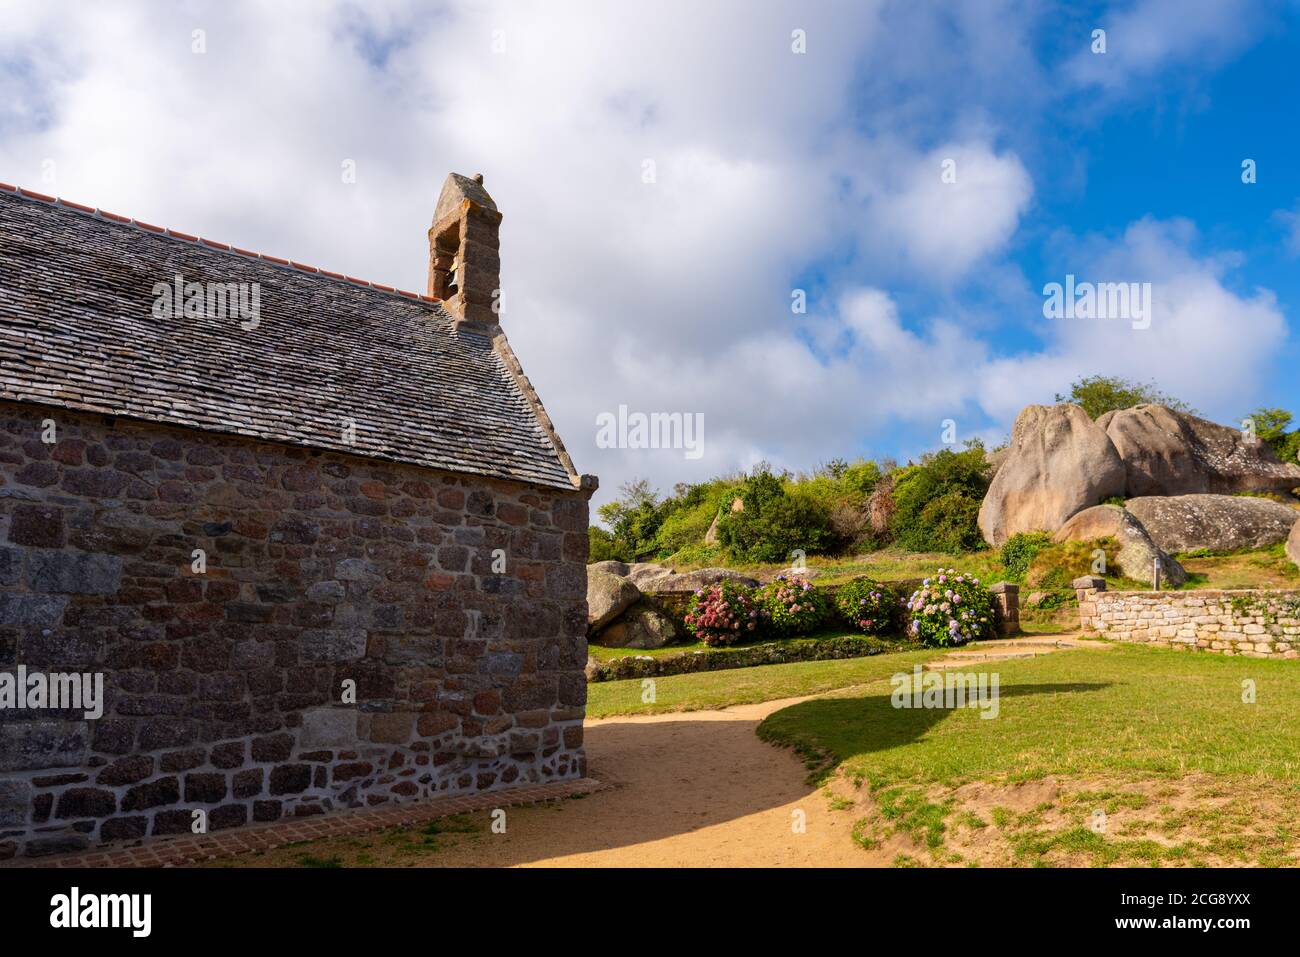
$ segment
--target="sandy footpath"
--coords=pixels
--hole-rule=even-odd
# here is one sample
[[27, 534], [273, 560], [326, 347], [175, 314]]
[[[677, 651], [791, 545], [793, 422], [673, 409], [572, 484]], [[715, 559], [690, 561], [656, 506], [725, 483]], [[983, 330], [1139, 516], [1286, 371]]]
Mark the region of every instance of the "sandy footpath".
[[[620, 867], [629, 866], [863, 866], [866, 856], [850, 837], [854, 815], [830, 810], [827, 798], [804, 782], [807, 771], [794, 753], [759, 741], [754, 728], [764, 716], [803, 699], [785, 699], [719, 710], [588, 721], [586, 740], [591, 775], [618, 785], [580, 800], [563, 801], [551, 807], [508, 811], [507, 833], [444, 848], [424, 863], [455, 866], [514, 866]], [[804, 834], [793, 831], [796, 809], [806, 814]]]

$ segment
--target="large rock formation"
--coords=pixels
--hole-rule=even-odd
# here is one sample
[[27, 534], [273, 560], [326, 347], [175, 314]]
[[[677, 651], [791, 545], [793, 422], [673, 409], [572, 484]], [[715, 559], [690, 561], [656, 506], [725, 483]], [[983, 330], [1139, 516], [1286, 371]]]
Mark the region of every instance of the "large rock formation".
[[622, 647], [642, 649], [659, 648], [672, 642], [677, 636], [676, 627], [667, 615], [643, 603], [632, 608], [620, 619], [600, 632], [599, 644], [606, 647]]
[[1125, 506], [1142, 524], [1157, 546], [1170, 554], [1204, 548], [1219, 551], [1267, 547], [1287, 540], [1300, 513], [1285, 505], [1264, 498], [1207, 494], [1190, 494], [1165, 497], [1140, 497], [1128, 500]]
[[1086, 509], [1076, 514], [1059, 529], [1053, 538], [1054, 543], [1072, 540], [1087, 541], [1112, 537], [1120, 547], [1116, 555], [1107, 557], [1110, 565], [1124, 577], [1147, 582], [1152, 578], [1154, 562], [1160, 561], [1162, 580], [1172, 586], [1182, 585], [1187, 577], [1185, 569], [1175, 560], [1157, 546], [1141, 522], [1124, 508], [1116, 505], [1098, 505]]
[[1074, 513], [1124, 492], [1125, 468], [1106, 434], [1078, 405], [1064, 404], [1052, 406], [1030, 405], [1016, 419], [1006, 457], [998, 469], [980, 509], [978, 523], [985, 540], [998, 547], [1014, 534], [1037, 530], [1056, 532]]
[[704, 568], [664, 577], [655, 581], [653, 588], [647, 589], [657, 593], [680, 592], [693, 592], [701, 588], [726, 580], [731, 580], [748, 587], [753, 587], [759, 584], [757, 580], [730, 569], [722, 568]]
[[629, 563], [611, 560], [594, 563], [588, 566], [589, 570], [604, 572], [629, 580], [642, 591], [656, 591], [656, 583], [675, 574], [674, 569], [654, 563], [647, 562]]
[[1125, 494], [1130, 497], [1182, 495], [1196, 493], [1228, 494], [1253, 491], [1287, 491], [1300, 486], [1300, 465], [1280, 462], [1267, 443], [1248, 439], [1241, 431], [1158, 405], [1140, 405], [1133, 408], [1107, 413], [1098, 418], [1097, 425], [1104, 429], [1124, 463], [1126, 473]]
[[629, 581], [641, 592], [691, 592], [725, 579], [731, 579], [751, 587], [759, 584], [756, 580], [727, 568], [705, 568], [679, 573], [668, 567], [652, 563], [630, 563], [608, 560], [588, 565], [589, 581], [592, 573], [612, 575]]
[[593, 567], [587, 571], [587, 593], [589, 633], [593, 633], [614, 619], [641, 598], [641, 592], [631, 581], [626, 578]]

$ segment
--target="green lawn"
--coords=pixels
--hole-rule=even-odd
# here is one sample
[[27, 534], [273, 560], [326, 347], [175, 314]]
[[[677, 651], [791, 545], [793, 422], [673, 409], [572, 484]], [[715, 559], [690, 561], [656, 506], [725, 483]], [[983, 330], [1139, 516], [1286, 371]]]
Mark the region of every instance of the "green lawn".
[[[760, 737], [797, 748], [814, 768], [814, 776], [857, 787], [870, 796], [870, 816], [859, 823], [859, 842], [869, 849], [902, 832], [933, 856], [927, 863], [953, 863], [951, 843], [986, 847], [991, 827], [1010, 863], [1284, 863], [1300, 826], [1300, 662], [1260, 660], [1117, 645], [1106, 651], [1071, 651], [969, 669], [995, 671], [1000, 675], [999, 717], [982, 720], [979, 709], [903, 709], [892, 707], [890, 682], [884, 680], [783, 709], [760, 724]], [[1024, 793], [1023, 783], [1054, 781], [1050, 800], [983, 818], [962, 804], [974, 782], [994, 795]], [[1089, 831], [1087, 815], [1108, 803], [1121, 802], [1127, 835]], [[1254, 682], [1256, 703], [1243, 703], [1243, 682]]]
[[[952, 567], [971, 574], [990, 584], [1008, 578], [997, 551], [988, 549], [955, 555], [939, 553], [912, 553], [895, 547], [847, 557], [808, 556], [808, 567], [818, 572], [817, 584], [838, 584], [863, 575], [882, 581], [902, 580], [927, 577], [940, 567]], [[1190, 574], [1186, 589], [1221, 589], [1259, 587], [1300, 588], [1300, 570], [1285, 555], [1281, 544], [1269, 548], [1231, 553], [1205, 554], [1196, 557], [1176, 556]], [[723, 564], [756, 577], [761, 571], [772, 574], [789, 568], [779, 564], [747, 565], [728, 562], [724, 557], [716, 556], [704, 564], [716, 565]], [[1149, 582], [1132, 582], [1115, 578], [1110, 585], [1111, 589], [1149, 587]], [[700, 562], [676, 563], [671, 557], [662, 561], [681, 570], [699, 566]]]
[[646, 656], [658, 658], [684, 653], [707, 650], [709, 646], [699, 641], [693, 641], [686, 644], [673, 644], [654, 649], [642, 649], [623, 647], [607, 647], [591, 643], [588, 644], [588, 654], [601, 662], [607, 662], [614, 659], [631, 656]]
[[[680, 654], [701, 651], [724, 655], [749, 649], [760, 645], [779, 644], [785, 647], [804, 645], [844, 638], [865, 638], [861, 633], [838, 628], [830, 628], [810, 635], [783, 638], [761, 637], [736, 645], [712, 647], [698, 641], [687, 644], [671, 644], [658, 649], [614, 648], [588, 643], [588, 654], [602, 662], [630, 656], [648, 656], [656, 658], [669, 657]], [[879, 642], [882, 646], [907, 645], [902, 636], [872, 636], [872, 640]], [[1075, 618], [1075, 628], [1077, 631], [1077, 612]]]
[[[660, 677], [593, 683], [588, 686], [587, 716], [592, 719], [623, 714], [648, 714], [716, 708], [812, 694], [880, 680], [941, 653], [937, 650], [923, 650], [838, 660], [803, 662]], [[654, 680], [654, 703], [643, 703], [644, 680]]]

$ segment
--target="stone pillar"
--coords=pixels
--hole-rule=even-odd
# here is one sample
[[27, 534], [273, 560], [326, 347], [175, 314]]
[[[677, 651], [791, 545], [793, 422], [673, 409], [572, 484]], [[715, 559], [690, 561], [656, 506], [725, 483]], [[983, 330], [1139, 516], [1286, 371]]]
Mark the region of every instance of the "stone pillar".
[[1103, 578], [1091, 576], [1082, 576], [1072, 581], [1072, 587], [1075, 589], [1079, 607], [1080, 625], [1083, 630], [1096, 629], [1095, 620], [1098, 614], [1097, 594], [1106, 590], [1106, 584]]
[[1019, 616], [1018, 585], [1008, 582], [998, 582], [989, 587], [994, 599], [994, 608], [997, 621], [998, 634], [1003, 637], [1007, 637], [1020, 633]]

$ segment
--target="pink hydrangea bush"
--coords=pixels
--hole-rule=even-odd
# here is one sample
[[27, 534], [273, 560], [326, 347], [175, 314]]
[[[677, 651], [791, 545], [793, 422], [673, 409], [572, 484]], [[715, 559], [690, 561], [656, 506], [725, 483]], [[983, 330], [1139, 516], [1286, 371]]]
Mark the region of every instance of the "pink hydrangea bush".
[[828, 607], [825, 595], [808, 581], [796, 576], [789, 577], [781, 575], [757, 591], [756, 599], [761, 609], [766, 625], [775, 636], [785, 636], [808, 633], [817, 630], [825, 623]]
[[970, 641], [994, 637], [994, 616], [992, 595], [977, 578], [951, 569], [940, 568], [935, 575], [924, 580], [923, 585], [911, 594], [906, 606], [910, 617], [909, 634], [927, 644], [945, 646], [966, 644]]
[[715, 646], [733, 644], [754, 636], [760, 621], [760, 611], [748, 589], [728, 579], [695, 591], [684, 620], [688, 630], [708, 646]]
[[852, 628], [865, 634], [884, 634], [895, 630], [899, 619], [900, 598], [892, 589], [869, 578], [859, 577], [841, 586], [836, 593], [835, 601], [836, 607], [844, 621]]

